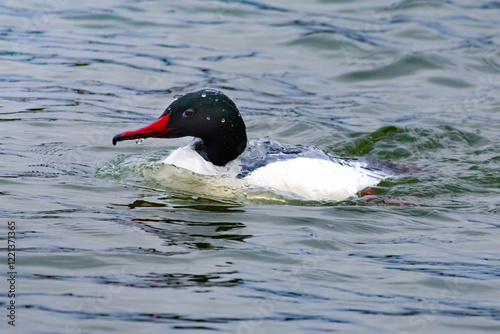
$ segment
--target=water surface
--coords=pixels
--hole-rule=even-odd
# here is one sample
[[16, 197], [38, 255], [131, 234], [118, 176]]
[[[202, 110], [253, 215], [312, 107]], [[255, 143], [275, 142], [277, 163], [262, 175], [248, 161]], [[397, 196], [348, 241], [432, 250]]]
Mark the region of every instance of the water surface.
[[[4, 1], [0, 6], [0, 117], [3, 135], [0, 141], [0, 206], [3, 249], [9, 219], [17, 222], [18, 271], [16, 331], [28, 333], [182, 332], [187, 333], [307, 333], [336, 331], [344, 333], [497, 333], [500, 329], [500, 189], [500, 7], [497, 1], [182, 1], [32, 1]], [[272, 138], [284, 143], [315, 146], [332, 155], [367, 157], [416, 167], [425, 171], [383, 181], [376, 200], [358, 199], [325, 203], [288, 202], [283, 204], [217, 198], [161, 188], [139, 174], [135, 168], [162, 158], [190, 139], [148, 140], [141, 145], [126, 142], [115, 147], [110, 143], [114, 134], [145, 125], [157, 118], [176, 95], [204, 88], [219, 89], [231, 97], [242, 111], [251, 139]], [[383, 198], [416, 197], [417, 206], [385, 206]], [[0, 302], [6, 315], [7, 287], [3, 285]], [[3, 315], [0, 329], [12, 332]], [[4, 283], [8, 269], [1, 270]]]

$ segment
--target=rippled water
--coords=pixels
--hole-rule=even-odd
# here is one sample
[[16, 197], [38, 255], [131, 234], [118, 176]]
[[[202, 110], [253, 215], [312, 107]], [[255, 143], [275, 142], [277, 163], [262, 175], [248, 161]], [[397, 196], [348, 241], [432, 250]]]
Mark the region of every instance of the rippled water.
[[[4, 254], [1, 260], [3, 283], [7, 276], [6, 236], [8, 220], [17, 222], [17, 321], [15, 329], [6, 323], [7, 285], [1, 284], [2, 332], [45, 333], [153, 332], [302, 333], [337, 331], [344, 333], [497, 333], [500, 329], [500, 113], [500, 5], [498, 1], [204, 1], [5, 1], [0, 4], [0, 117], [3, 134], [0, 143], [0, 214]], [[252, 139], [269, 137], [284, 143], [315, 146], [333, 155], [373, 158], [419, 168], [422, 172], [382, 181], [377, 197], [326, 203], [288, 202], [284, 205], [194, 195], [158, 187], [131, 167], [145, 165], [163, 157], [190, 139], [148, 140], [141, 145], [130, 143], [112, 147], [112, 135], [151, 123], [177, 95], [203, 88], [219, 89], [229, 95], [240, 108]], [[396, 198], [411, 198], [417, 205], [405, 206], [386, 205]]]

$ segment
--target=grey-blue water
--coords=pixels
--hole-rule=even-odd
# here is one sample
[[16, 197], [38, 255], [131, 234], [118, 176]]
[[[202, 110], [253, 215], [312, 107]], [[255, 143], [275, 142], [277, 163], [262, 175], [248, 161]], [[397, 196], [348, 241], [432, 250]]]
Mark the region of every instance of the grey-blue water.
[[[496, 333], [500, 332], [500, 2], [479, 0], [423, 1], [200, 1], [109, 1], [30, 0], [0, 2], [0, 225], [1, 237], [0, 332], [5, 333], [385, 333]], [[141, 146], [129, 141], [112, 147], [111, 140], [114, 134], [144, 126], [156, 119], [176, 95], [204, 88], [220, 89], [238, 104], [252, 140], [268, 137], [283, 143], [314, 146], [332, 155], [371, 158], [413, 167], [423, 171], [384, 180], [374, 196], [322, 203], [292, 201], [281, 204], [238, 198], [224, 199], [160, 187], [137, 171], [139, 167], [160, 159], [190, 139], [147, 139]], [[9, 298], [8, 221], [16, 221], [16, 296]], [[16, 301], [15, 328], [7, 323], [10, 301]]]

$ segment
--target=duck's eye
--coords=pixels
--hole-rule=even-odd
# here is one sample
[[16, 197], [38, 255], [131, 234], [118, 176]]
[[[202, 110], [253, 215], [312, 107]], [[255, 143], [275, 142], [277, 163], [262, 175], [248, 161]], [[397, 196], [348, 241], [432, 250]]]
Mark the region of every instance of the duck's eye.
[[195, 113], [196, 112], [192, 109], [188, 109], [183, 112], [183, 117], [185, 118], [192, 117]]

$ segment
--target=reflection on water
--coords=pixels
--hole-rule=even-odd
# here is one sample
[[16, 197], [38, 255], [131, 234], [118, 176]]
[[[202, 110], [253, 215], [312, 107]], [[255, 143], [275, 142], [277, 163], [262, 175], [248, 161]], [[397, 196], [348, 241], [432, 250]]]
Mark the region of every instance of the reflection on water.
[[[498, 265], [500, 164], [499, 109], [500, 68], [499, 7], [496, 1], [388, 1], [201, 1], [173, 2], [113, 0], [106, 2], [29, 1], [0, 3], [0, 117], [4, 135], [0, 141], [0, 212], [5, 221], [0, 226], [6, 236], [7, 220], [17, 221], [18, 273], [17, 320], [20, 332], [74, 333], [127, 332], [139, 333], [176, 332], [278, 333], [351, 332], [471, 333], [498, 332], [500, 318]], [[252, 139], [272, 138], [278, 142], [317, 148], [333, 156], [358, 157], [402, 165], [414, 172], [382, 181], [374, 196], [324, 204], [277, 198], [255, 201], [243, 198], [226, 198], [161, 187], [142, 173], [189, 139], [148, 140], [140, 145], [111, 146], [111, 137], [123, 130], [152, 122], [176, 95], [204, 88], [219, 89], [232, 98], [240, 109]], [[384, 205], [395, 198], [415, 199], [413, 206]]]

